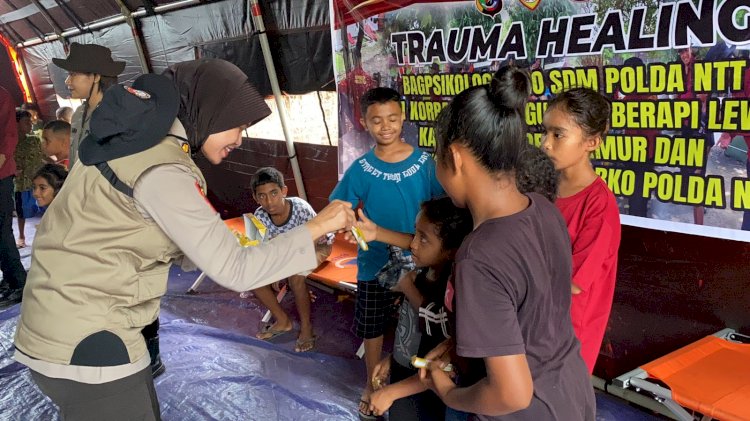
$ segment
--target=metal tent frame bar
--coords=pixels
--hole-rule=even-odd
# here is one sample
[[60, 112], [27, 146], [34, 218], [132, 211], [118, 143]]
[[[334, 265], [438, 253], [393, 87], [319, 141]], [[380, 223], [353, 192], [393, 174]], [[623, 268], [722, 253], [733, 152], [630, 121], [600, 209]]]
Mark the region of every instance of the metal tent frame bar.
[[[73, 36], [122, 23], [127, 23], [129, 17], [124, 15], [120, 15], [104, 19], [56, 34], [45, 35], [41, 34], [39, 37], [19, 43], [16, 47], [24, 48]], [[175, 2], [155, 7], [154, 14], [160, 14], [198, 4], [203, 3], [201, 0], [181, 0]], [[130, 18], [134, 19], [150, 15], [146, 9], [140, 9], [129, 14]]]

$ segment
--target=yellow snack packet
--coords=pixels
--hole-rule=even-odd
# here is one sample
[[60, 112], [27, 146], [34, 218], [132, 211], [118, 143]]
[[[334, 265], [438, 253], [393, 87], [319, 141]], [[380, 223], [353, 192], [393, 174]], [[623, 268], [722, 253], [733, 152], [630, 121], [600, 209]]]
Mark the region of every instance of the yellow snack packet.
[[245, 232], [247, 236], [251, 240], [255, 240], [259, 242], [259, 243], [265, 240], [265, 237], [267, 232], [267, 228], [256, 216], [251, 213], [243, 214], [245, 226]]
[[233, 231], [233, 232], [239, 243], [242, 247], [256, 246], [260, 244], [261, 243], [257, 240], [253, 240], [249, 238], [244, 234], [236, 231]]
[[[427, 368], [431, 360], [426, 359], [418, 357], [415, 355], [411, 357], [411, 365], [415, 368], [419, 369], [420, 368]], [[449, 372], [453, 370], [452, 364], [448, 364], [441, 369], [446, 372]]]
[[354, 226], [351, 227], [351, 232], [357, 242], [359, 246], [363, 251], [366, 251], [370, 248], [364, 238], [364, 234], [362, 232], [358, 227]]

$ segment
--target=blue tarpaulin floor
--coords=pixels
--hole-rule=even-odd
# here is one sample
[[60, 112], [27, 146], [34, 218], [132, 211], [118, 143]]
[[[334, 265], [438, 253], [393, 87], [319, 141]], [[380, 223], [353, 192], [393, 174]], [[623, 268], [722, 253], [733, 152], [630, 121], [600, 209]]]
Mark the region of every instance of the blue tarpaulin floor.
[[[197, 272], [185, 273], [175, 268], [171, 272], [167, 294], [162, 301], [160, 338], [162, 357], [167, 369], [155, 382], [164, 420], [356, 420], [359, 397], [364, 380], [364, 363], [353, 356], [360, 342], [349, 332], [353, 311], [353, 301], [315, 289], [317, 299], [313, 306], [313, 321], [319, 340], [314, 352], [298, 354], [293, 351], [297, 331], [278, 337], [274, 344], [255, 339], [265, 309], [260, 307], [254, 297], [242, 298], [208, 280], [200, 286], [198, 296], [184, 293], [197, 277]], [[34, 385], [26, 368], [13, 360], [13, 336], [20, 308], [17, 304], [0, 312], [0, 420], [58, 420], [55, 407]], [[653, 420], [657, 418], [607, 394], [597, 393], [597, 420]], [[293, 298], [289, 293], [282, 305], [296, 319]], [[27, 235], [27, 242], [34, 237]]]

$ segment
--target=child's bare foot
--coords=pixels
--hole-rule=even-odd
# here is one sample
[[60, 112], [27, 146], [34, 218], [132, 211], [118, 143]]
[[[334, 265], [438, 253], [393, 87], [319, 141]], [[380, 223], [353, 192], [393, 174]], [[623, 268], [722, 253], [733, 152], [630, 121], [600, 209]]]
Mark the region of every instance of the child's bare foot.
[[24, 248], [27, 246], [25, 240], [25, 238], [19, 238], [16, 242], [18, 250], [19, 249]]
[[256, 335], [257, 338], [263, 340], [269, 340], [278, 336], [286, 333], [291, 331], [293, 327], [291, 320], [288, 320], [285, 322], [276, 321], [273, 325], [269, 325], [260, 330]]
[[372, 386], [368, 380], [367, 384], [368, 383], [364, 390], [363, 390], [359, 404], [359, 409], [360, 419], [369, 419], [371, 416], [374, 420], [375, 418], [370, 409], [370, 402], [371, 396], [373, 392]]

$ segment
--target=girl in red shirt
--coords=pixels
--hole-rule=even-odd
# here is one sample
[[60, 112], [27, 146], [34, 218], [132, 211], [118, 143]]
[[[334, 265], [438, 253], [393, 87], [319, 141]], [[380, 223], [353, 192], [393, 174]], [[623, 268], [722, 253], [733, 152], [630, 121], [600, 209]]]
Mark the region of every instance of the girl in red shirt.
[[599, 147], [609, 127], [610, 102], [599, 93], [590, 89], [578, 88], [563, 93], [551, 101], [544, 116], [544, 136], [541, 147], [551, 159], [560, 173], [559, 196], [555, 203], [565, 219], [572, 244], [572, 292], [571, 315], [575, 333], [581, 343], [581, 355], [592, 373], [600, 349], [612, 305], [617, 267], [617, 256], [621, 237], [619, 211], [614, 195], [603, 180], [597, 176], [589, 158], [591, 153]]

